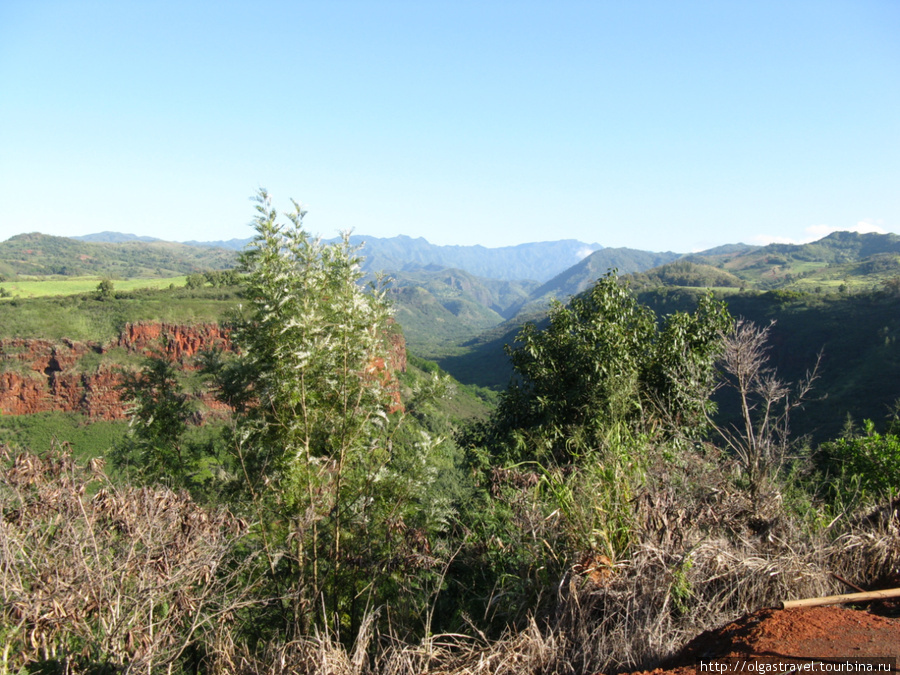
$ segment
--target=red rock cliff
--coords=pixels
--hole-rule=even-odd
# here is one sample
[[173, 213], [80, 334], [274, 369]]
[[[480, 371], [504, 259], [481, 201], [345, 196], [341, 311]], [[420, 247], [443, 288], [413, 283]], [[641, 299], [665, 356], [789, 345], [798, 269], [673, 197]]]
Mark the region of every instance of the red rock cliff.
[[[105, 345], [65, 339], [59, 342], [36, 339], [0, 339], [0, 414], [27, 414], [50, 411], [77, 412], [99, 419], [125, 419], [128, 408], [120, 400], [118, 387], [121, 377], [116, 366], [104, 364], [102, 355], [114, 348], [121, 348], [130, 353], [149, 355], [163, 353], [187, 369], [197, 368], [192, 359], [202, 350], [229, 348], [227, 332], [216, 324], [200, 324], [192, 326], [150, 322], [127, 324], [118, 338]], [[84, 368], [79, 362], [91, 353], [98, 356], [99, 366]], [[201, 396], [205, 403], [213, 408], [221, 407], [209, 396]]]
[[[19, 415], [50, 411], [79, 412], [96, 419], [126, 419], [128, 407], [120, 401], [118, 387], [122, 379], [117, 367], [103, 363], [102, 355], [115, 348], [147, 356], [163, 353], [186, 369], [197, 368], [195, 357], [204, 350], [230, 349], [227, 331], [214, 323], [189, 325], [143, 322], [127, 324], [117, 339], [105, 345], [67, 340], [58, 342], [36, 339], [0, 339], [0, 414]], [[390, 339], [389, 365], [375, 364], [375, 369], [399, 373], [406, 370], [405, 342], [401, 334], [391, 334]], [[208, 408], [220, 410], [225, 409], [209, 393], [199, 397]], [[92, 354], [99, 356], [100, 365], [89, 368], [80, 367], [80, 360]], [[395, 409], [400, 409], [399, 390], [394, 390]]]

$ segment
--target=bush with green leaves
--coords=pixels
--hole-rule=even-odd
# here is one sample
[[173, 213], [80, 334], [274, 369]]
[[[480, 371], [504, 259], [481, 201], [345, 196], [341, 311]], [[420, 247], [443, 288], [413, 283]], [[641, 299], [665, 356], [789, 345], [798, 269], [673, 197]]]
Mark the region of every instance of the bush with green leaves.
[[391, 312], [383, 287], [361, 285], [360, 261], [346, 236], [336, 244], [324, 244], [303, 230], [305, 212], [297, 202], [283, 223], [264, 190], [256, 198], [255, 238], [241, 256], [245, 302], [232, 321], [231, 339], [238, 353], [231, 359], [208, 358], [206, 369], [215, 378], [220, 398], [235, 410], [234, 431], [229, 441], [236, 479], [235, 504], [243, 504], [257, 524], [259, 541], [268, 561], [266, 573], [272, 598], [259, 624], [293, 639], [317, 629], [346, 638], [355, 635], [367, 610], [392, 602], [394, 628], [410, 629], [438, 586], [439, 533], [446, 528], [451, 506], [439, 490], [440, 456], [447, 453], [446, 443], [421, 427], [412, 432], [403, 429], [405, 417], [397, 408], [388, 352]]
[[215, 424], [200, 427], [195, 422], [197, 407], [185, 390], [179, 365], [162, 354], [146, 358], [141, 370], [121, 370], [120, 398], [130, 404], [128, 433], [110, 449], [109, 456], [117, 475], [134, 484], [154, 485], [161, 484], [173, 489], [187, 489], [196, 500], [208, 501], [220, 487], [227, 468], [220, 436], [215, 430]]
[[121, 398], [130, 403], [130, 433], [111, 455], [120, 470], [130, 467], [141, 474], [143, 482], [163, 482], [179, 487], [183, 485], [195, 459], [189, 456], [183, 440], [193, 408], [186, 395], [180, 390], [175, 364], [163, 357], [148, 358], [141, 371], [122, 371]]
[[649, 426], [665, 427], [671, 433], [695, 435], [705, 430], [716, 376], [714, 364], [720, 345], [720, 333], [732, 323], [726, 308], [707, 294], [692, 314], [678, 312], [664, 318], [660, 327], [653, 312], [639, 302], [613, 271], [602, 277], [592, 289], [572, 299], [568, 305], [554, 303], [545, 329], [531, 323], [525, 324], [517, 337], [517, 347], [506, 347], [518, 379], [502, 394], [496, 414], [474, 439], [488, 444], [502, 458], [515, 461], [532, 460], [568, 463], [576, 459], [580, 449], [604, 446], [613, 434]]
[[877, 433], [872, 420], [864, 420], [864, 434], [849, 432], [839, 439], [823, 444], [820, 449], [820, 460], [834, 495], [846, 501], [856, 500], [863, 496], [877, 499], [884, 496], [893, 497], [900, 491], [900, 435], [893, 433]]

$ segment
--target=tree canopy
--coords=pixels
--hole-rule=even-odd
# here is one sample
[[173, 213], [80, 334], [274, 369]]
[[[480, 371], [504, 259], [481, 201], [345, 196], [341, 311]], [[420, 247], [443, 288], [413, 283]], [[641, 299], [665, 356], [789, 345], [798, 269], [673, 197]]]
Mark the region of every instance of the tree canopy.
[[543, 329], [532, 323], [524, 324], [514, 346], [506, 346], [517, 377], [502, 397], [497, 411], [487, 428], [488, 437], [495, 447], [520, 448], [511, 454], [510, 459], [544, 459], [549, 456], [560, 462], [571, 461], [574, 441], [584, 441], [591, 445], [602, 445], [604, 434], [622, 423], [633, 430], [649, 424], [692, 434], [702, 431], [715, 379], [714, 365], [720, 334], [732, 323], [725, 306], [710, 295], [702, 297], [694, 313], [676, 312], [659, 321], [651, 309], [641, 304], [612, 270], [588, 291], [571, 299], [568, 305], [557, 302], [552, 307], [547, 325]]

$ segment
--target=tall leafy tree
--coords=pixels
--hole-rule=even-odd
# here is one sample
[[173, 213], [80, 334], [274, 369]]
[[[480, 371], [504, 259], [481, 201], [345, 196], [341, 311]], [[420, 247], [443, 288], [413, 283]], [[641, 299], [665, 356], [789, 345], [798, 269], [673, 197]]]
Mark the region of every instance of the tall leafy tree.
[[229, 394], [250, 412], [241, 419], [242, 432], [253, 452], [246, 459], [252, 463], [251, 479], [277, 478], [284, 487], [298, 479], [297, 471], [319, 458], [346, 460], [349, 453], [369, 445], [380, 434], [393, 401], [380, 372], [387, 360], [385, 341], [390, 317], [390, 307], [382, 289], [362, 287], [357, 253], [345, 237], [340, 244], [326, 245], [303, 230], [304, 211], [298, 203], [281, 224], [268, 194], [263, 191], [257, 197], [256, 237], [240, 258], [245, 275], [245, 305], [233, 324], [232, 340], [241, 353]]
[[653, 311], [640, 303], [613, 271], [604, 276], [588, 291], [571, 299], [568, 305], [556, 302], [543, 329], [532, 323], [525, 324], [518, 335], [516, 347], [507, 347], [517, 378], [502, 396], [498, 410], [486, 429], [488, 443], [509, 460], [534, 459], [571, 462], [579, 447], [601, 446], [611, 429], [624, 428], [635, 430], [649, 423], [692, 433], [702, 428], [715, 378], [714, 360], [720, 345], [720, 332], [730, 326], [730, 318], [723, 304], [705, 295], [693, 314], [677, 313], [666, 318], [660, 327]]
[[394, 442], [402, 415], [397, 414], [387, 349], [392, 314], [382, 286], [362, 286], [359, 259], [346, 236], [337, 244], [324, 244], [303, 230], [304, 211], [298, 202], [282, 222], [265, 190], [256, 197], [255, 238], [241, 257], [246, 302], [232, 324], [232, 340], [240, 355], [231, 362], [209, 364], [217, 379], [222, 397], [237, 411], [233, 447], [242, 500], [254, 506], [274, 592], [283, 599], [274, 620], [302, 635], [314, 625], [353, 636], [367, 607], [410, 590], [412, 576], [425, 573], [435, 563], [429, 556], [429, 528], [440, 528], [440, 516], [418, 526], [416, 520], [436, 478], [428, 462], [440, 443], [426, 434], [418, 434], [408, 443]]
[[131, 474], [133, 478], [145, 483], [163, 483], [174, 488], [189, 487], [200, 456], [200, 449], [187, 442], [185, 436], [194, 408], [178, 382], [176, 366], [162, 354], [147, 359], [143, 368], [136, 372], [122, 372], [121, 398], [130, 403], [130, 431], [124, 440], [112, 451], [111, 458], [119, 470]]
[[98, 299], [105, 300], [112, 298], [115, 290], [113, 282], [109, 279], [105, 278], [98, 284], [97, 289]]

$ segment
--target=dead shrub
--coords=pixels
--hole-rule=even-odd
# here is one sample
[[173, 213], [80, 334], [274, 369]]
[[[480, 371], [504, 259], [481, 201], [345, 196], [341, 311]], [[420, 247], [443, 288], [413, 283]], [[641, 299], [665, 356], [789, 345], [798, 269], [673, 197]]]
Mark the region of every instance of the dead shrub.
[[194, 503], [188, 495], [161, 488], [115, 488], [106, 477], [98, 460], [83, 469], [63, 450], [42, 456], [0, 448], [0, 459], [6, 467], [0, 478], [0, 598], [0, 634], [5, 644], [0, 670], [7, 673], [40, 662], [55, 662], [67, 672], [103, 665], [114, 670], [155, 669], [173, 665], [190, 649], [199, 654], [201, 643], [226, 628], [232, 613], [243, 604], [246, 595], [235, 591], [239, 569], [226, 569], [234, 542], [242, 536], [243, 524], [224, 510], [205, 509]]

